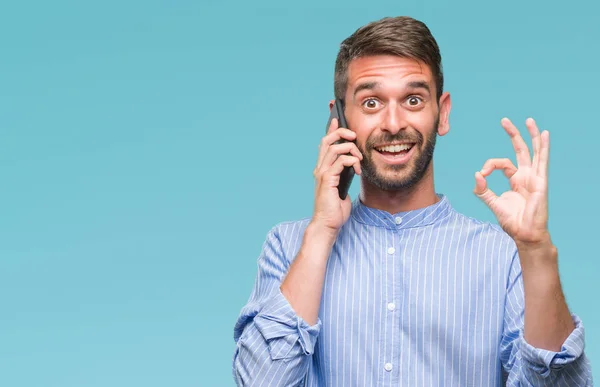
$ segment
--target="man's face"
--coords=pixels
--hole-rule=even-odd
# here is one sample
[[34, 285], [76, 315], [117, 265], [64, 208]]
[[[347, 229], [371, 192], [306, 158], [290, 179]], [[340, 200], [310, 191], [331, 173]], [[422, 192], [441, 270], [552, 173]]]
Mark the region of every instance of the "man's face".
[[438, 106], [434, 79], [429, 66], [411, 59], [389, 56], [374, 56], [356, 59], [351, 62], [348, 71], [348, 86], [345, 97], [346, 107], [345, 114], [350, 128], [357, 133], [356, 143], [364, 158], [361, 163], [362, 177], [380, 189], [389, 191], [410, 188], [420, 181], [429, 168], [438, 134], [442, 135], [447, 132], [447, 118], [450, 107], [449, 95], [444, 94]]

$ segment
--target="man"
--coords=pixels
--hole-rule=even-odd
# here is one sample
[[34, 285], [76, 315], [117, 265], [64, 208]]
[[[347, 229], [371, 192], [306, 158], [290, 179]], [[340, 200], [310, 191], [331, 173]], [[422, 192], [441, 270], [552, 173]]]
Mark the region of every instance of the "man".
[[[469, 386], [592, 386], [590, 364], [584, 353], [584, 328], [579, 318], [568, 310], [561, 288], [557, 264], [558, 254], [548, 232], [547, 177], [550, 133], [539, 130], [532, 118], [525, 122], [533, 141], [531, 154], [518, 129], [507, 118], [500, 121], [515, 147], [517, 166], [507, 159], [489, 159], [475, 175], [474, 193], [495, 213], [500, 226], [485, 223], [455, 212], [446, 196], [434, 191], [432, 156], [437, 136], [449, 133], [450, 94], [444, 92], [441, 59], [437, 43], [423, 23], [407, 17], [385, 18], [362, 27], [342, 43], [335, 67], [335, 97], [344, 100], [348, 128], [339, 128], [335, 119], [322, 141], [314, 174], [316, 181], [314, 213], [310, 218], [280, 223], [271, 229], [262, 248], [256, 285], [235, 326], [234, 337], [237, 343], [232, 370], [238, 386]], [[352, 167], [360, 177], [361, 189], [359, 198], [341, 200], [336, 190], [343, 167]], [[497, 197], [487, 186], [486, 177], [498, 168], [510, 179], [511, 190]]]

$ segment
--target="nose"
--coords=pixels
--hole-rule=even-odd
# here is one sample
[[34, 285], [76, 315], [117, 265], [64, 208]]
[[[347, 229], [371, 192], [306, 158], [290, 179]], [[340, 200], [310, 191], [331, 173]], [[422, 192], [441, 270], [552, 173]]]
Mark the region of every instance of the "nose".
[[395, 134], [407, 127], [407, 123], [405, 115], [400, 106], [396, 103], [392, 102], [384, 109], [381, 126], [381, 130], [390, 132], [391, 134]]

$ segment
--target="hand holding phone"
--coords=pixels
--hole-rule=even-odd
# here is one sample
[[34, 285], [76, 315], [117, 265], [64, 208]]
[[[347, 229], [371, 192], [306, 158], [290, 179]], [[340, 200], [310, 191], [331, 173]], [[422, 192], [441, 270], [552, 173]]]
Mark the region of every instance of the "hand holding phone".
[[[351, 166], [346, 166], [340, 175], [340, 179], [338, 187], [339, 195], [340, 199], [344, 200], [347, 195], [353, 179], [355, 171]], [[336, 99], [332, 108], [331, 111], [327, 127], [328, 129], [334, 117], [338, 120], [338, 127], [349, 128], [344, 114], [344, 105], [342, 100]], [[340, 144], [348, 141], [342, 138], [333, 144]]]
[[355, 143], [356, 134], [348, 128], [343, 112], [343, 106], [342, 101], [336, 100], [330, 114], [327, 132], [321, 143], [317, 165], [313, 173], [316, 180], [314, 222], [320, 224], [320, 230], [337, 232], [349, 217], [351, 208], [351, 201], [348, 195], [348, 191], [354, 174], [361, 174], [360, 162], [363, 157]]

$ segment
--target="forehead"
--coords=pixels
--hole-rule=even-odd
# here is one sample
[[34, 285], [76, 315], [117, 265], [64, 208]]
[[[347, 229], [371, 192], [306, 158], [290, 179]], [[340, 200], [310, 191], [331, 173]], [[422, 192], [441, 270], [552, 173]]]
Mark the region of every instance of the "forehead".
[[353, 92], [357, 85], [366, 82], [376, 81], [384, 86], [401, 87], [405, 84], [416, 80], [423, 81], [430, 85], [432, 92], [434, 87], [432, 73], [428, 65], [415, 59], [386, 55], [368, 56], [355, 59], [350, 62], [348, 69], [348, 92]]

